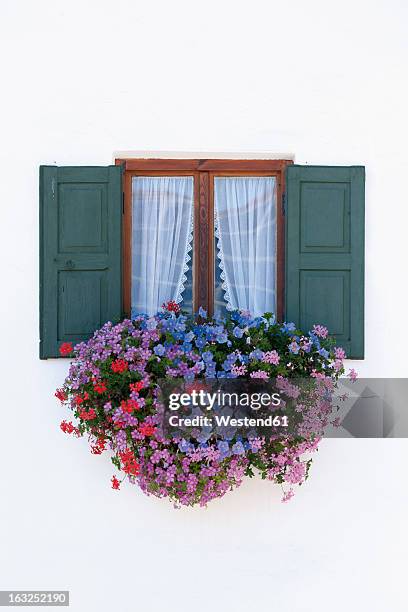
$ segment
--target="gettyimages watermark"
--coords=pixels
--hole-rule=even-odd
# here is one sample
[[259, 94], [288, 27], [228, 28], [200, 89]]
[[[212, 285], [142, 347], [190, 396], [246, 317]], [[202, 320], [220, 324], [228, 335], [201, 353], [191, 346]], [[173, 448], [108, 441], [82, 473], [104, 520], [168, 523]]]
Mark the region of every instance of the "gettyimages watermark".
[[[288, 415], [273, 414], [274, 410], [282, 406], [282, 400], [278, 392], [269, 393], [265, 391], [261, 393], [252, 391], [228, 391], [219, 389], [212, 391], [210, 387], [197, 389], [192, 385], [187, 385], [188, 391], [173, 393], [169, 395], [168, 407], [172, 411], [177, 411], [176, 415], [168, 415], [168, 424], [172, 427], [210, 427], [215, 424], [219, 428], [226, 427], [269, 427], [288, 426]], [[257, 412], [266, 408], [269, 413], [258, 416]]]
[[[215, 423], [219, 427], [269, 427], [288, 426], [288, 415], [273, 414], [274, 410], [282, 406], [282, 400], [278, 392], [269, 393], [265, 391], [261, 393], [257, 392], [234, 392], [218, 389], [214, 392], [207, 390], [194, 388], [190, 391], [169, 394], [168, 406], [170, 411], [177, 411], [177, 414], [168, 415], [168, 424], [172, 427], [188, 426], [193, 427], [211, 426]], [[255, 414], [263, 408], [269, 408], [270, 414], [259, 416]], [[183, 414], [178, 410], [192, 407], [192, 412], [188, 411], [187, 414]], [[249, 411], [250, 415], [242, 414], [242, 408]], [[194, 414], [194, 409], [201, 409], [201, 412]], [[228, 413], [227, 408], [231, 409]]]
[[408, 437], [408, 379], [341, 379], [336, 383], [308, 378], [278, 379], [264, 381], [237, 379], [201, 379], [189, 383], [181, 379], [162, 380], [159, 385], [162, 408], [161, 430], [165, 437], [176, 439], [192, 438], [203, 444], [211, 437], [228, 440], [238, 437], [244, 438], [263, 437], [269, 439], [297, 437], [333, 437], [340, 438], [361, 437], [365, 438]]
[[175, 439], [192, 438], [203, 444], [211, 437], [228, 440], [238, 437], [244, 438], [263, 437], [271, 439], [280, 437], [321, 435], [331, 412], [331, 402], [328, 397], [329, 390], [326, 385], [312, 379], [287, 380], [279, 378], [267, 381], [238, 379], [210, 379], [187, 382], [181, 379], [162, 380], [160, 384], [160, 397], [162, 405], [162, 432], [165, 437]]

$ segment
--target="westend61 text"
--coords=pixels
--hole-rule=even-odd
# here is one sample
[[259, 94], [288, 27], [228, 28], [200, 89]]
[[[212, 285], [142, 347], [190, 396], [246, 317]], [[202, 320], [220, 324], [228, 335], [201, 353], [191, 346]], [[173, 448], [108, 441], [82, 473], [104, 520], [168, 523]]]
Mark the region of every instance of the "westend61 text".
[[287, 428], [289, 424], [288, 416], [272, 415], [262, 418], [246, 417], [236, 418], [229, 415], [218, 415], [210, 416], [200, 415], [185, 417], [181, 417], [177, 415], [172, 415], [168, 420], [170, 427], [211, 427], [215, 425], [218, 427], [268, 427], [272, 428], [283, 427]]

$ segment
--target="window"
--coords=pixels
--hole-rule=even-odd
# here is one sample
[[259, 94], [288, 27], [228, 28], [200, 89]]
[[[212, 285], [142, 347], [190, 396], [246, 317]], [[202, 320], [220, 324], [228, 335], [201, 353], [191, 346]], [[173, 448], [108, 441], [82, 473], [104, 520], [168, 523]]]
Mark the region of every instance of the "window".
[[280, 320], [283, 316], [284, 294], [284, 222], [282, 204], [286, 166], [292, 162], [285, 160], [254, 160], [118, 159], [115, 163], [124, 167], [124, 264], [123, 269], [124, 309], [126, 313], [141, 311], [156, 312], [163, 302], [172, 299], [179, 300], [184, 311], [197, 311], [200, 305], [211, 313], [239, 308], [248, 309], [257, 314], [272, 310]]
[[184, 308], [196, 309], [201, 305], [212, 313], [213, 307], [248, 306], [259, 312], [275, 303], [278, 320], [292, 321], [306, 333], [316, 322], [325, 325], [351, 358], [362, 358], [364, 354], [364, 209], [365, 169], [360, 166], [303, 166], [275, 160], [240, 161], [220, 160], [117, 160], [117, 165], [101, 167], [70, 167], [40, 166], [40, 358], [58, 357], [60, 343], [86, 340], [107, 321], [118, 321], [131, 312], [132, 298], [137, 311], [144, 304], [159, 304], [169, 293], [183, 296]]

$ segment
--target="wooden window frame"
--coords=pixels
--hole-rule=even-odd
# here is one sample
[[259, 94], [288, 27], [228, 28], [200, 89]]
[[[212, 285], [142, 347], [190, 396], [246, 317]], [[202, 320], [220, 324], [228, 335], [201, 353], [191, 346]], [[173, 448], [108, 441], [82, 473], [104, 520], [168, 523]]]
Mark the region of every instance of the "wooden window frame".
[[195, 311], [202, 305], [211, 315], [213, 311], [214, 292], [214, 176], [275, 176], [277, 181], [277, 260], [276, 264], [277, 282], [277, 318], [282, 322], [284, 313], [285, 265], [285, 222], [284, 215], [285, 169], [293, 160], [272, 160], [191, 159], [124, 159], [120, 158], [115, 160], [115, 164], [123, 166], [123, 310], [126, 315], [130, 315], [131, 305], [131, 250], [132, 200], [131, 185], [133, 176], [189, 175], [194, 177], [194, 278], [193, 302]]

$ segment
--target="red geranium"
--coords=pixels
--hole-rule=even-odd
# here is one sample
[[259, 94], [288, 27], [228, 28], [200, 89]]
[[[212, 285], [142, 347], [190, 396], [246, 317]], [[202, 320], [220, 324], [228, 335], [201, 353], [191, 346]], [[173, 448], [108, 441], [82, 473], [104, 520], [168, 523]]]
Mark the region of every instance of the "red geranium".
[[139, 471], [139, 464], [136, 460], [133, 452], [131, 449], [127, 449], [126, 451], [119, 453], [121, 459], [123, 463], [123, 470], [126, 474], [134, 476], [138, 475]]
[[66, 342], [62, 343], [59, 349], [60, 354], [61, 356], [65, 356], [70, 355], [73, 351], [73, 346], [71, 342]]
[[112, 362], [111, 367], [112, 371], [117, 373], [121, 373], [127, 370], [128, 368], [128, 364], [126, 360], [122, 359], [117, 359]]
[[63, 389], [57, 389], [55, 393], [55, 397], [62, 402], [64, 402], [67, 398], [67, 396]]
[[144, 423], [140, 425], [138, 429], [141, 434], [145, 436], [150, 436], [154, 435], [156, 429], [153, 425], [149, 425], [149, 424]]
[[140, 406], [138, 402], [130, 398], [127, 400], [122, 400], [121, 402], [121, 406], [122, 410], [128, 413], [130, 413], [134, 411], [135, 410], [139, 410]]
[[66, 422], [68, 421], [63, 420], [60, 424], [60, 426], [61, 430], [65, 433], [70, 434], [74, 432], [75, 428], [71, 421]]
[[99, 394], [103, 394], [107, 389], [106, 385], [104, 381], [94, 381], [93, 383], [95, 391]]
[[95, 445], [91, 445], [91, 453], [93, 454], [100, 455], [105, 449], [105, 440], [103, 437], [99, 437]]
[[80, 406], [84, 401], [89, 399], [89, 395], [88, 392], [84, 391], [83, 396], [78, 395], [74, 397], [74, 403], [78, 406]]
[[119, 490], [120, 488], [120, 482], [114, 475], [111, 480], [112, 485], [112, 489]]
[[95, 410], [92, 408], [87, 411], [84, 409], [80, 409], [79, 412], [79, 417], [84, 420], [91, 420], [95, 419], [97, 415], [96, 414]]
[[129, 386], [131, 391], [134, 392], [138, 393], [139, 392], [143, 389], [144, 385], [143, 381], [137, 381], [139, 382], [132, 383], [131, 382]]
[[170, 312], [174, 312], [175, 314], [179, 314], [181, 309], [179, 305], [179, 304], [174, 301], [168, 301], [167, 303], [163, 303], [162, 308]]

